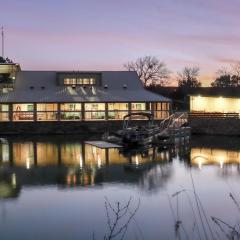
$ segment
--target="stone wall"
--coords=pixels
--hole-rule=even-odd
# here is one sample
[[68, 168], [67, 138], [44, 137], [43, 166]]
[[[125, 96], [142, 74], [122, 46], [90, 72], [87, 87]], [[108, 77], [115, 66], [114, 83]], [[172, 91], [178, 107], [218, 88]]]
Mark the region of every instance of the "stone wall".
[[[84, 122], [79, 122], [0, 122], [0, 134], [84, 134], [82, 135], [91, 134], [102, 134], [107, 131], [111, 132], [116, 131], [122, 129], [123, 121], [94, 121]], [[147, 123], [147, 121], [137, 120], [139, 121], [131, 121], [131, 124], [143, 125]]]
[[189, 125], [193, 134], [202, 134], [215, 135], [219, 135], [240, 136], [240, 119], [230, 118], [208, 118], [202, 117], [204, 118], [197, 117], [199, 118], [189, 118]]

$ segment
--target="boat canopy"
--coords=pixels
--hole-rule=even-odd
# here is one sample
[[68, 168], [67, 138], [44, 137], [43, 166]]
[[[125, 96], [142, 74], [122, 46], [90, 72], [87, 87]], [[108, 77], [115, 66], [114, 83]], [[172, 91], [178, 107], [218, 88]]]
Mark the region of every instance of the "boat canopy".
[[144, 116], [148, 118], [149, 120], [153, 119], [153, 114], [149, 112], [139, 112], [135, 113], [132, 113], [128, 114], [123, 117], [124, 121], [127, 117], [128, 118], [132, 116]]

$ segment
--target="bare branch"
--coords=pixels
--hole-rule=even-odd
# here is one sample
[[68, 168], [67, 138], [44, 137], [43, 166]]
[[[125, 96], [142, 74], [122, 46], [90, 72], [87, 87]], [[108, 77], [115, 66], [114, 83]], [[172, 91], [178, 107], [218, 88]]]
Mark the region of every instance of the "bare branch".
[[[123, 239], [126, 233], [128, 226], [138, 210], [140, 205], [140, 198], [137, 205], [133, 212], [132, 210], [131, 212], [130, 207], [132, 199], [131, 197], [128, 201], [127, 204], [122, 207], [121, 206], [120, 202], [116, 202], [116, 207], [114, 208], [106, 197], [105, 198], [105, 207], [107, 216], [107, 220], [109, 231], [110, 232], [106, 235], [104, 237], [105, 240], [115, 239], [118, 235], [121, 239]], [[124, 218], [126, 219], [125, 223], [120, 224], [120, 219]], [[111, 221], [111, 217], [109, 211], [110, 209], [112, 212], [113, 218]]]
[[153, 56], [146, 56], [144, 57], [139, 58], [135, 61], [129, 62], [126, 64], [124, 64], [124, 66], [127, 70], [132, 71], [136, 71], [140, 79], [141, 79], [145, 86], [152, 85], [166, 85], [168, 81], [170, 73], [170, 72], [167, 68], [165, 63], [161, 61], [157, 58]]

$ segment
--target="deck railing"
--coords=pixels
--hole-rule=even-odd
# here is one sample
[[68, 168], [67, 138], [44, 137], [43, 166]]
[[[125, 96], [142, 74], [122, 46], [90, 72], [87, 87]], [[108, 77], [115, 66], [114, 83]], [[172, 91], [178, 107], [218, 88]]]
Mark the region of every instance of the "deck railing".
[[206, 112], [190, 112], [188, 116], [190, 118], [209, 118], [213, 119], [214, 118], [223, 119], [230, 118], [239, 119], [239, 113], [222, 113]]

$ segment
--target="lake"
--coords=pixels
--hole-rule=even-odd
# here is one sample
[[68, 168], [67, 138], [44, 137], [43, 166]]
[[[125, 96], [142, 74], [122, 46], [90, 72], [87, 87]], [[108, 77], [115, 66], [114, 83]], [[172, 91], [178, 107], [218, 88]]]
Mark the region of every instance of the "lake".
[[[85, 138], [78, 136], [10, 136], [0, 138], [0, 239], [9, 240], [22, 239], [26, 240], [73, 239], [109, 239], [173, 239], [227, 239], [228, 234], [238, 235], [240, 215], [239, 209], [240, 191], [239, 185], [240, 179], [240, 138], [225, 137], [193, 136], [189, 142], [179, 143], [174, 147], [162, 148], [154, 147], [139, 149], [122, 150], [117, 148], [103, 149], [87, 144], [86, 140], [98, 140], [93, 137]], [[116, 221], [116, 213], [120, 219]], [[231, 229], [236, 224], [236, 230]]]

